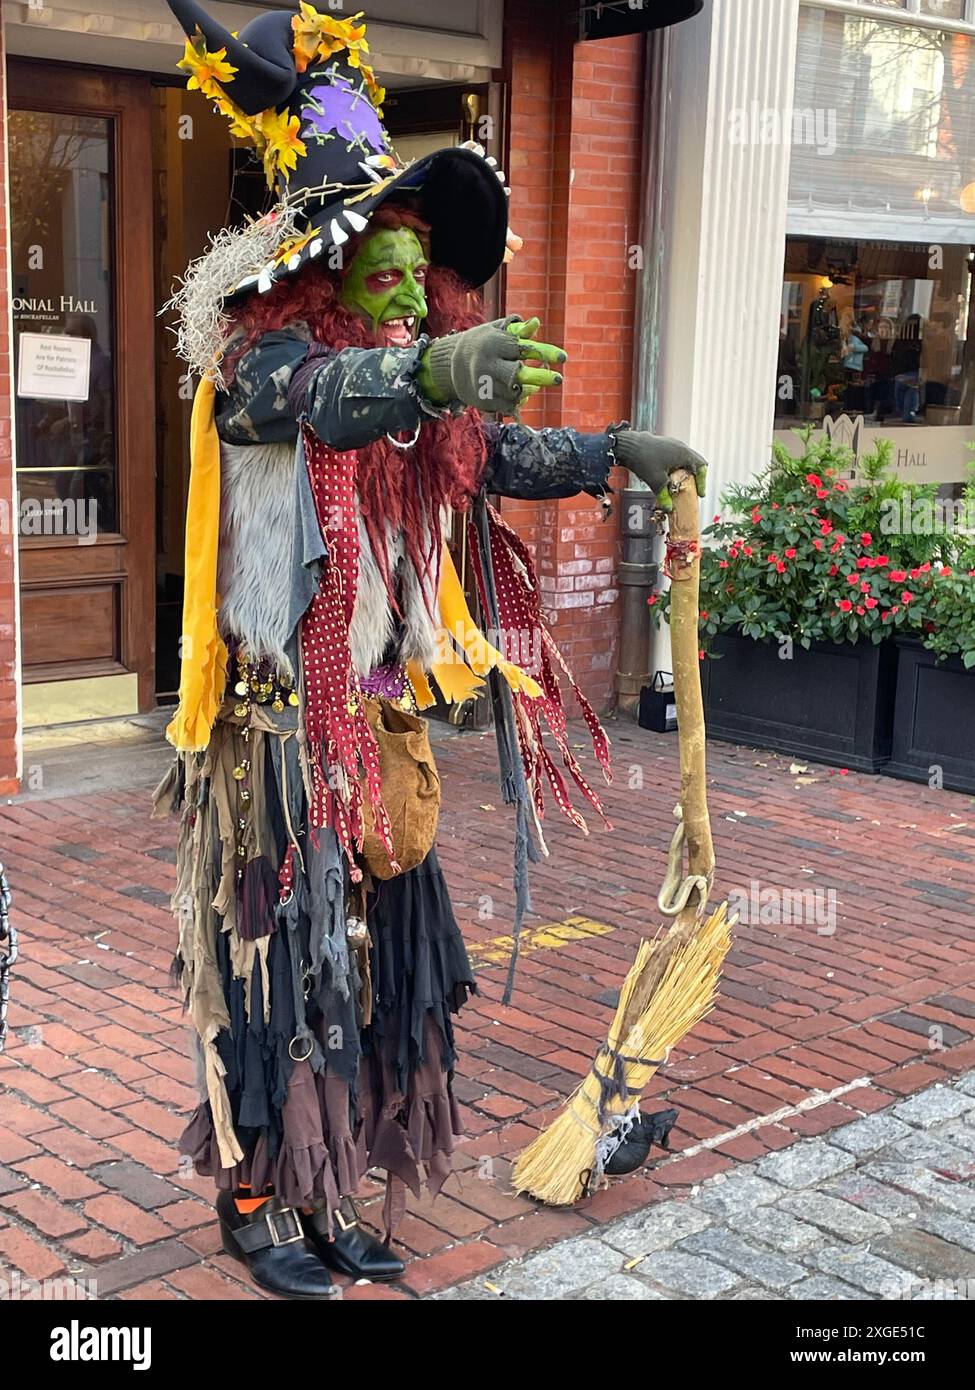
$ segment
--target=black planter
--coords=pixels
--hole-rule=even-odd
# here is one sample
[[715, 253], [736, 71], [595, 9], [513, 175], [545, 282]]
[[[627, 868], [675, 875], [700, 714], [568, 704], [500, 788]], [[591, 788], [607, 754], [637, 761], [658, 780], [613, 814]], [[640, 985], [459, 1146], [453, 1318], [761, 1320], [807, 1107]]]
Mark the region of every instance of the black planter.
[[938, 663], [934, 654], [915, 641], [898, 638], [899, 655], [892, 754], [885, 773], [913, 781], [930, 782], [935, 769], [941, 769], [942, 785], [948, 789], [975, 794], [975, 669], [967, 671], [957, 656]]
[[757, 642], [740, 636], [726, 634], [715, 637], [711, 650], [722, 659], [703, 663], [708, 736], [719, 740], [756, 745], [830, 764], [868, 772], [881, 770], [891, 753], [897, 651], [894, 642], [846, 644], [816, 643], [807, 651], [796, 644], [791, 661], [780, 659], [778, 644]]

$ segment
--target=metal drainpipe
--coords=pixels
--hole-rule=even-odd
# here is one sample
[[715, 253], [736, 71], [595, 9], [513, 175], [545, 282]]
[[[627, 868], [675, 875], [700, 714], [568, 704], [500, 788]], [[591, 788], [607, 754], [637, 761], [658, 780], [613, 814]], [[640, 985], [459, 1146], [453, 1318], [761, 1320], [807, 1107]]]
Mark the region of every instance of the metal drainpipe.
[[[672, 51], [672, 30], [664, 29], [646, 35], [643, 147], [647, 154], [641, 202], [640, 247], [644, 258], [636, 295], [636, 333], [632, 398], [633, 427], [652, 431], [656, 423], [659, 358], [659, 311], [662, 288], [664, 171], [669, 83]], [[621, 592], [621, 630], [616, 687], [618, 712], [624, 717], [636, 720], [641, 689], [650, 681], [651, 622], [647, 600], [656, 583], [658, 571], [655, 556], [657, 533], [653, 523], [653, 499], [648, 489], [631, 473], [621, 499], [622, 562], [617, 573]]]

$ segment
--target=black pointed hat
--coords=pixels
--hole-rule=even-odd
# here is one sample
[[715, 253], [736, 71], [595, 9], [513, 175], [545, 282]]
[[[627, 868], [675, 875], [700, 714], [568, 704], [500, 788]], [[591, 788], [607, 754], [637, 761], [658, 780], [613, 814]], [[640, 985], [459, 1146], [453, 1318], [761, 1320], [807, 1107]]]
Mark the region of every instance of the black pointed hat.
[[431, 226], [431, 256], [435, 263], [454, 269], [470, 286], [482, 286], [502, 264], [507, 230], [507, 208], [503, 178], [476, 147], [448, 147], [401, 167], [382, 121], [382, 92], [366, 59], [368, 47], [360, 14], [349, 20], [321, 14], [304, 2], [296, 15], [278, 11], [257, 17], [235, 36], [205, 13], [196, 0], [167, 0], [189, 39], [180, 66], [190, 73], [188, 87], [202, 91], [231, 122], [231, 134], [253, 142], [263, 158], [268, 181], [286, 205], [296, 207], [300, 235], [291, 238], [267, 265], [229, 289], [228, 300], [256, 289], [263, 292], [366, 228], [371, 214], [391, 196], [413, 194], [419, 215]]

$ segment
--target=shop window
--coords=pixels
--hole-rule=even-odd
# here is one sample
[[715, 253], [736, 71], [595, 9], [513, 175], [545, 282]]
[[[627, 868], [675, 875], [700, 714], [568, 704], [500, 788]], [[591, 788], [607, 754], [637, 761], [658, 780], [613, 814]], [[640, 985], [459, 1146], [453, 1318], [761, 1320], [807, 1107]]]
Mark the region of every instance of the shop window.
[[966, 0], [921, 0], [921, 12], [941, 19], [958, 21], [966, 19]]
[[[841, 13], [805, 6], [800, 10], [787, 230], [794, 235], [964, 244], [975, 243], [975, 41], [968, 33], [889, 22], [879, 10], [874, 15]], [[946, 2], [926, 8], [950, 21], [960, 7]]]
[[8, 116], [12, 258], [12, 299], [16, 384], [16, 457], [22, 535], [103, 534], [118, 529], [112, 253], [113, 126], [109, 120], [93, 116], [11, 109]]
[[970, 246], [788, 237], [780, 325], [776, 412], [776, 429], [847, 414], [890, 425], [972, 425], [975, 400], [975, 353], [971, 286], [975, 252]]

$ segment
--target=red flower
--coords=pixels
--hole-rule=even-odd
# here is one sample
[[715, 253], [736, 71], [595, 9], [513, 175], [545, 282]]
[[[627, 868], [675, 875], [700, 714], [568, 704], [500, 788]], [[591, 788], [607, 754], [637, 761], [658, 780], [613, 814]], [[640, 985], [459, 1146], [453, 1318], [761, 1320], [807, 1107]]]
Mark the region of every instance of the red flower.
[[864, 616], [865, 610], [862, 605], [857, 605], [856, 609], [856, 613], [860, 616]]
[[794, 559], [797, 555], [797, 551], [795, 547], [785, 548], [784, 554], [786, 558], [790, 559]]
[[771, 505], [773, 510], [777, 510], [780, 509], [780, 505], [778, 503], [774, 502]]
[[862, 532], [860, 538], [861, 545], [868, 546], [873, 543], [873, 538], [870, 532]]
[[903, 583], [907, 578], [906, 572], [901, 570], [891, 570], [887, 576], [890, 581], [894, 583]]
[[834, 485], [835, 491], [844, 493], [848, 491], [848, 486], [845, 482], [839, 481]]
[[829, 495], [828, 489], [820, 487], [822, 488], [817, 489], [816, 494], [817, 498], [821, 500], [827, 499]]
[[780, 574], [786, 573], [786, 566], [783, 561], [778, 561], [775, 567], [777, 572]]
[[728, 568], [730, 563], [726, 560], [721, 560], [718, 564], [718, 568]]
[[856, 585], [859, 581], [857, 575], [853, 573], [847, 574], [847, 580], [848, 584], [852, 585]]
[[821, 539], [817, 538], [812, 540], [813, 548], [818, 551], [822, 550], [823, 543]]
[[914, 594], [907, 590], [903, 590], [901, 597], [902, 602], [905, 606], [911, 603], [914, 599]]
[[950, 577], [953, 572], [951, 568], [946, 566], [941, 569], [940, 573], [942, 577]]
[[881, 567], [890, 564], [889, 556], [885, 555], [876, 556], [875, 563], [876, 565]]
[[843, 547], [843, 541], [841, 538], [837, 538], [831, 547], [831, 553], [834, 554], [838, 553]]
[[838, 571], [838, 566], [835, 564], [831, 566], [829, 573], [831, 577], [837, 575]]
[[720, 515], [715, 515], [713, 519], [713, 523], [716, 524], [720, 523], [721, 519]]
[[862, 570], [870, 565], [869, 557], [861, 556], [856, 561], [857, 568]]
[[647, 600], [648, 606], [654, 606], [659, 600], [659, 595], [655, 593], [649, 596]]
[[707, 610], [701, 610], [700, 614], [700, 618], [706, 622], [708, 620], [709, 614]]
[[761, 510], [756, 506], [751, 513], [752, 522], [756, 524], [761, 521], [762, 517]]
[[752, 547], [748, 546], [743, 546], [742, 550], [745, 555], [749, 557], [753, 556], [754, 552]]
[[838, 600], [838, 605], [842, 612], [850, 612], [853, 607], [852, 601], [847, 599]]
[[699, 655], [699, 660], [703, 661], [705, 658], [705, 654], [704, 649], [699, 649], [698, 657]]
[[860, 583], [860, 588], [862, 592], [869, 593], [870, 591], [870, 582], [865, 580]]
[[810, 474], [806, 475], [805, 481], [810, 485], [819, 488], [823, 487], [822, 479], [816, 474], [811, 472]]
[[823, 536], [830, 535], [834, 529], [832, 523], [826, 519], [820, 520], [820, 531]]
[[866, 609], [872, 610], [878, 606], [879, 600], [873, 597], [867, 597], [864, 601]]

